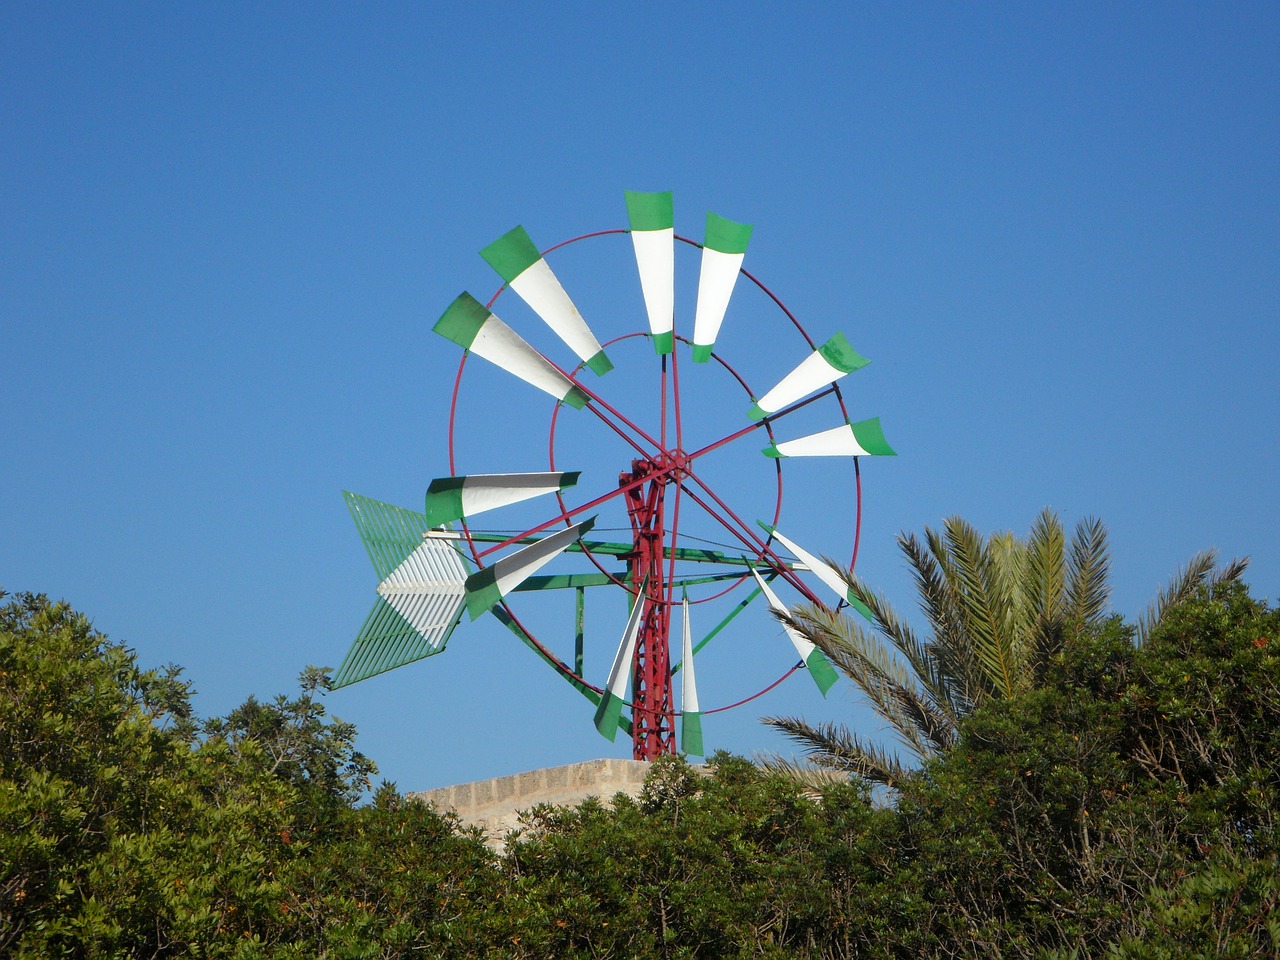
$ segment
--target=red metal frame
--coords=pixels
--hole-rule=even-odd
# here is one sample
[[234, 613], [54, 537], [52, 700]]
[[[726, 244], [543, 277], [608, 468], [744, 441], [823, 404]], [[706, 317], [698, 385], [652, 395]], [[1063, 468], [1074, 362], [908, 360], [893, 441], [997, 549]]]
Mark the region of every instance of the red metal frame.
[[631, 472], [619, 474], [619, 487], [627, 490], [626, 505], [632, 527], [634, 550], [627, 558], [632, 584], [643, 585], [644, 597], [637, 596], [634, 602], [645, 602], [645, 611], [638, 638], [633, 665], [632, 730], [634, 759], [651, 760], [664, 753], [673, 754], [676, 749], [669, 646], [670, 611], [663, 568], [666, 537], [665, 520], [666, 487], [671, 481], [669, 473], [654, 471], [654, 461], [633, 460]]
[[[620, 473], [617, 488], [570, 510], [559, 493], [560, 514], [483, 550], [473, 541], [465, 521], [460, 526], [475, 563], [483, 567], [482, 558], [559, 523], [572, 524], [574, 516], [622, 496], [631, 523], [634, 549], [627, 556], [628, 583], [618, 582], [584, 546], [584, 551], [598, 569], [635, 594], [633, 601], [647, 604], [633, 659], [632, 734], [634, 758], [648, 760], [677, 751], [670, 649], [670, 613], [680, 599], [673, 596], [681, 500], [685, 495], [720, 524], [744, 549], [772, 568], [812, 603], [821, 601], [773, 550], [771, 535], [763, 538], [698, 477], [692, 466], [698, 458], [764, 427], [773, 441], [772, 422], [823, 397], [834, 395], [845, 418], [849, 418], [839, 386], [834, 385], [777, 413], [688, 453], [684, 452], [677, 353], [661, 357], [660, 405], [662, 426], [656, 439], [603, 399], [572, 371], [561, 370], [591, 399], [587, 408], [636, 452], [629, 471]], [[598, 692], [602, 689], [586, 681], [536, 639], [504, 601], [503, 606], [513, 621], [560, 671]], [[458, 396], [467, 355], [464, 351], [453, 386], [448, 436], [450, 471], [456, 475], [455, 431]], [[744, 268], [740, 272], [780, 308], [812, 349], [815, 343], [781, 299]], [[855, 457], [856, 517], [851, 567], [856, 563], [862, 523], [861, 472]], [[772, 690], [803, 665], [795, 664], [768, 686], [736, 702], [702, 712], [715, 714], [749, 702]], [[630, 232], [616, 229], [585, 234], [549, 247], [542, 255], [584, 239]], [[555, 438], [559, 404], [552, 411], [548, 445], [551, 469], [555, 471]], [[773, 521], [776, 525], [782, 505], [782, 463], [776, 460], [777, 490]], [[723, 589], [693, 602], [708, 602], [736, 588], [750, 576], [746, 572]], [[742, 377], [717, 354], [712, 357], [737, 380], [749, 397], [754, 395]], [[668, 381], [670, 385], [675, 444], [668, 448]], [[667, 523], [667, 487], [674, 487], [669, 527]], [[604, 345], [644, 335], [635, 333], [622, 335]], [[675, 240], [700, 248], [697, 242], [676, 234]], [[506, 285], [495, 292], [486, 305], [490, 310]], [[676, 341], [689, 342], [676, 333]]]

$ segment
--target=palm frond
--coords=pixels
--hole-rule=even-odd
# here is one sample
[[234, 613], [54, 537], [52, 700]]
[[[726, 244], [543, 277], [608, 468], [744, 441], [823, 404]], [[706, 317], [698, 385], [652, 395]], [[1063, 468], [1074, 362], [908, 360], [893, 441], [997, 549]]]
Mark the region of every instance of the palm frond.
[[1182, 569], [1176, 573], [1168, 585], [1157, 592], [1156, 597], [1138, 621], [1137, 642], [1141, 645], [1158, 625], [1170, 608], [1194, 595], [1202, 587], [1214, 587], [1222, 583], [1238, 579], [1248, 566], [1249, 558], [1235, 558], [1221, 570], [1215, 570], [1217, 555], [1215, 550], [1210, 549], [1195, 554]]
[[1053, 511], [1046, 507], [1040, 513], [1030, 529], [1026, 543], [1026, 580], [1030, 606], [1036, 610], [1040, 620], [1054, 622], [1062, 616], [1066, 589], [1066, 549], [1065, 534], [1061, 521]]
[[939, 678], [944, 679], [949, 692], [945, 699], [952, 704], [972, 704], [981, 693], [973, 682], [976, 666], [970, 647], [964, 640], [963, 618], [960, 612], [954, 582], [947, 576], [951, 566], [945, 541], [931, 529], [926, 528], [927, 550], [913, 534], [900, 534], [896, 541], [910, 564], [922, 608], [932, 628], [933, 636], [926, 644], [930, 660], [936, 663]]
[[869, 634], [850, 618], [820, 605], [807, 604], [799, 606], [790, 617], [779, 613], [774, 615], [821, 649], [836, 668], [853, 682], [869, 700], [874, 710], [890, 724], [900, 740], [914, 752], [922, 756], [954, 742], [957, 717], [949, 713], [945, 705], [936, 703], [929, 692], [921, 688], [914, 673], [875, 637]]
[[913, 534], [899, 534], [898, 543], [910, 563], [920, 596], [920, 606], [931, 624], [936, 640], [946, 644], [964, 645], [958, 641], [963, 634], [964, 619], [957, 588], [958, 580], [948, 544], [944, 536], [931, 528], [925, 527], [925, 539], [928, 549], [924, 549]]
[[1110, 597], [1109, 574], [1110, 559], [1106, 528], [1098, 518], [1084, 518], [1076, 526], [1072, 540], [1068, 573], [1068, 616], [1086, 624], [1098, 624], [1103, 617]]
[[804, 750], [807, 758], [820, 767], [841, 772], [892, 788], [899, 787], [910, 771], [896, 755], [861, 739], [842, 725], [831, 723], [814, 725], [795, 717], [767, 717], [763, 722], [777, 729]]
[[970, 643], [982, 670], [982, 678], [989, 694], [1002, 697], [1012, 696], [1017, 689], [1015, 652], [1005, 630], [993, 596], [991, 561], [981, 535], [961, 517], [951, 517], [945, 522], [947, 542], [959, 582], [959, 593]]
[[1028, 592], [1026, 544], [1010, 532], [991, 534], [985, 544], [988, 588], [994, 615], [1000, 627], [1002, 642], [1008, 648], [1014, 689], [1024, 686], [1025, 672], [1022, 668], [1036, 628], [1037, 616]]
[[1226, 566], [1219, 570], [1215, 570], [1210, 577], [1207, 585], [1212, 590], [1222, 584], [1239, 580], [1248, 568], [1250, 561], [1250, 557], [1246, 556], [1241, 558], [1233, 558]]
[[920, 640], [910, 625], [897, 614], [884, 595], [873, 591], [850, 570], [842, 565], [832, 564], [852, 593], [867, 607], [879, 632], [905, 660], [907, 665], [932, 699], [949, 706], [948, 712], [957, 716], [954, 706], [958, 690], [955, 677], [949, 668], [949, 664], [935, 653], [928, 644]]
[[828, 787], [836, 783], [847, 782], [851, 776], [847, 773], [809, 763], [803, 763], [794, 759], [770, 753], [753, 753], [752, 758], [753, 764], [762, 770], [785, 777], [797, 785], [801, 790], [814, 794], [819, 794]]

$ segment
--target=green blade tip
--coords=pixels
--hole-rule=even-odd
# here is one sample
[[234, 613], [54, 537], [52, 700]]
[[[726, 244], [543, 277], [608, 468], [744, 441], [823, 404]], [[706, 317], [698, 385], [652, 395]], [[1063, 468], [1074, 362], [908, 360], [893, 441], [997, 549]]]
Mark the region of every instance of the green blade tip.
[[871, 455], [886, 456], [896, 456], [896, 452], [888, 443], [884, 435], [879, 418], [875, 417], [849, 424], [859, 445]]
[[510, 283], [533, 264], [542, 258], [540, 253], [524, 228], [518, 225], [498, 239], [481, 250], [480, 254], [501, 277], [506, 283]]
[[752, 231], [752, 225], [733, 221], [709, 211], [707, 215], [705, 239], [704, 246], [719, 252], [729, 254], [745, 254]]
[[485, 307], [468, 292], [464, 292], [454, 300], [433, 326], [433, 331], [465, 349], [469, 349], [479, 331], [491, 314]]
[[596, 374], [602, 376], [614, 369], [614, 366], [602, 349], [586, 361], [586, 366]]
[[671, 192], [650, 192], [624, 191], [628, 212], [630, 229], [634, 231], [652, 231], [669, 229], [674, 226], [673, 203], [673, 196]]
[[868, 359], [857, 353], [852, 347], [843, 333], [837, 332], [818, 349], [823, 358], [834, 368], [844, 374], [852, 373], [870, 363]]

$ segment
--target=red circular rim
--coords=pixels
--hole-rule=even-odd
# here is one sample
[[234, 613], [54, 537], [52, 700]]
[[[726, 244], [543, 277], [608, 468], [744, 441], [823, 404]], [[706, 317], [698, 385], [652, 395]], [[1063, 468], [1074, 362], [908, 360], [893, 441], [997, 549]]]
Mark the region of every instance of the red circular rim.
[[[579, 675], [526, 628], [504, 598], [498, 602], [515, 627], [519, 629], [557, 671], [597, 693], [603, 694], [603, 689]], [[450, 474], [457, 476], [455, 437], [457, 405], [468, 352], [464, 350], [457, 369], [451, 395], [447, 441]], [[765, 294], [786, 317], [812, 350], [817, 345], [794, 314], [772, 290], [745, 268], [740, 268], [739, 273]], [[753, 694], [726, 705], [701, 711], [703, 715], [724, 712], [755, 700], [773, 690], [804, 665], [797, 662], [774, 681]], [[862, 522], [862, 495], [859, 457], [854, 457], [855, 488], [856, 492], [854, 540], [850, 564], [851, 571], [857, 562]], [[617, 228], [586, 233], [550, 246], [541, 252], [542, 256], [575, 243], [603, 236], [630, 234], [629, 230]], [[465, 519], [458, 521], [463, 537], [478, 569], [483, 569], [485, 565]], [[770, 419], [709, 445], [697, 453], [701, 455], [728, 443], [762, 424], [772, 442], [774, 438]], [[553, 404], [549, 427], [548, 450], [551, 469], [555, 471], [554, 454], [555, 433], [560, 403]], [[827, 395], [835, 396], [843, 417], [848, 420], [848, 411], [839, 385], [834, 384], [810, 398], [806, 403]], [[740, 577], [734, 578], [724, 589], [690, 603], [704, 603], [721, 598], [743, 583], [750, 574], [749, 570]], [[773, 521], [775, 527], [780, 517], [783, 497], [781, 459], [776, 459], [777, 492]], [[627, 585], [605, 569], [591, 551], [584, 546], [582, 551], [597, 569], [613, 583], [633, 593]], [[750, 397], [755, 397], [745, 380], [728, 362], [713, 352], [712, 356], [739, 384]], [[556, 497], [563, 516], [554, 518], [548, 526], [562, 519], [568, 526], [573, 522], [562, 494], [557, 490]], [[642, 330], [617, 336], [603, 345], [603, 349], [624, 340], [650, 336]], [[484, 304], [489, 310], [508, 286], [504, 282]], [[811, 591], [797, 578], [788, 578], [810, 600], [816, 600]], [[606, 404], [611, 412], [647, 439], [652, 439], [613, 408]], [[674, 239], [701, 250], [702, 244], [676, 233]], [[736, 515], [707, 487], [706, 492], [736, 519]], [[582, 368], [581, 362], [574, 370], [562, 372], [577, 384], [576, 375]], [[669, 585], [664, 604], [671, 608], [676, 602], [670, 599], [672, 590]], [[679, 431], [678, 381], [674, 386], [677, 407], [676, 422]], [[773, 541], [771, 531], [763, 542], [766, 549]], [[516, 536], [513, 540], [541, 529], [536, 527]], [[675, 339], [686, 344], [692, 342], [676, 333]], [[700, 503], [704, 510], [720, 519], [706, 504]], [[764, 558], [764, 550], [758, 550], [755, 557]], [[662, 419], [662, 428], [665, 433], [666, 415]], [[661, 402], [666, 403], [665, 384]], [[663, 375], [665, 379], [667, 369], [664, 362]], [[676, 482], [677, 491], [684, 485]], [[680, 498], [677, 494], [677, 516]], [[665, 443], [659, 449], [665, 453]], [[676, 716], [682, 715], [682, 711], [675, 711]], [[671, 562], [674, 570], [675, 557]]]

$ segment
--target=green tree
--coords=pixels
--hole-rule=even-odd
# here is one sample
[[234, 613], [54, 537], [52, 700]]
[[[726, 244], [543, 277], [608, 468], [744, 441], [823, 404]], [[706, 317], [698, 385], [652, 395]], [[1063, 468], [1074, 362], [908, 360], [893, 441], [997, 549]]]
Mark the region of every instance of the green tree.
[[521, 832], [509, 841], [505, 864], [507, 883], [502, 905], [509, 926], [499, 952], [512, 957], [555, 958], [614, 956], [640, 958], [864, 956], [881, 934], [870, 921], [867, 904], [888, 894], [878, 885], [886, 858], [857, 846], [879, 840], [878, 827], [893, 814], [873, 807], [863, 789], [847, 783], [827, 786], [824, 797], [806, 796], [791, 779], [763, 773], [745, 760], [720, 754], [702, 774], [673, 758], [656, 761], [638, 800], [619, 793], [608, 807], [593, 799], [573, 808], [540, 807], [528, 814]]
[[1076, 632], [1046, 666], [1037, 687], [1014, 698], [986, 701], [961, 723], [959, 742], [905, 781], [895, 806], [903, 842], [895, 882], [903, 890], [924, 893], [894, 925], [922, 937], [924, 955], [956, 957], [1089, 957], [1274, 956], [1271, 919], [1280, 835], [1280, 658], [1272, 648], [1280, 629], [1280, 613], [1249, 597], [1242, 583], [1225, 583], [1169, 610], [1143, 646], [1132, 644], [1132, 630], [1113, 618], [1097, 630]]
[[[1025, 539], [1006, 531], [985, 537], [960, 517], [947, 518], [941, 531], [926, 528], [924, 543], [913, 533], [899, 534], [898, 543], [910, 566], [929, 633], [923, 639], [883, 597], [846, 569], [841, 572], [851, 589], [872, 613], [874, 632], [844, 612], [813, 603], [798, 607], [789, 622], [824, 652], [888, 724], [908, 760], [892, 749], [883, 749], [838, 723], [815, 725], [795, 716], [765, 719], [805, 749], [811, 762], [892, 787], [900, 785], [912, 765], [956, 743], [960, 721], [982, 702], [1012, 697], [1031, 688], [1044, 664], [1060, 649], [1072, 630], [1097, 628], [1105, 618], [1109, 596], [1109, 554], [1105, 527], [1096, 519], [1081, 520], [1068, 544], [1060, 519], [1048, 508], [1040, 513]], [[1160, 620], [1165, 610], [1192, 595], [1199, 587], [1238, 578], [1248, 563], [1242, 559], [1215, 571], [1216, 555], [1209, 551], [1197, 555], [1161, 593], [1138, 627], [1140, 639]]]
[[309, 666], [299, 674], [299, 694], [291, 699], [281, 693], [267, 704], [252, 696], [223, 718], [213, 718], [204, 722], [202, 729], [207, 740], [224, 743], [235, 755], [247, 758], [246, 745], [253, 744], [252, 756], [264, 763], [267, 772], [291, 784], [314, 800], [349, 804], [357, 802], [371, 787], [371, 777], [377, 773], [377, 764], [355, 749], [355, 725], [328, 716], [321, 696], [333, 688], [329, 669]]

